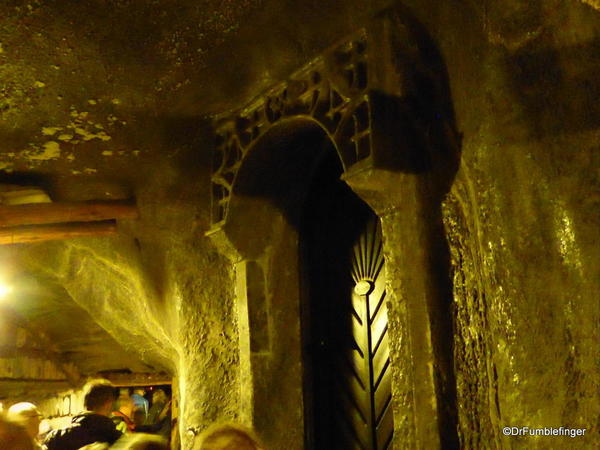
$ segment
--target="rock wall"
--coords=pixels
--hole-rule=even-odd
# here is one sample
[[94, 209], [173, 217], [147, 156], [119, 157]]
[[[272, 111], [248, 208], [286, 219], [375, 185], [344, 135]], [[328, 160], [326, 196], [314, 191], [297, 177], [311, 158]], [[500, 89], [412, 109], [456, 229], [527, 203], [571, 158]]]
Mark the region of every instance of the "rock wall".
[[[549, 448], [555, 446], [587, 448], [598, 444], [598, 349], [599, 285], [597, 251], [600, 238], [598, 227], [598, 143], [600, 117], [593, 100], [600, 88], [595, 73], [599, 68], [598, 47], [600, 16], [585, 5], [567, 5], [550, 2], [513, 2], [509, 5], [471, 12], [469, 22], [480, 27], [481, 39], [475, 39], [476, 31], [437, 39], [447, 62], [459, 127], [463, 135], [460, 169], [443, 210], [454, 272], [455, 366], [458, 390], [459, 431], [462, 447], [527, 448]], [[586, 438], [502, 437], [503, 426], [560, 427], [587, 428]]]

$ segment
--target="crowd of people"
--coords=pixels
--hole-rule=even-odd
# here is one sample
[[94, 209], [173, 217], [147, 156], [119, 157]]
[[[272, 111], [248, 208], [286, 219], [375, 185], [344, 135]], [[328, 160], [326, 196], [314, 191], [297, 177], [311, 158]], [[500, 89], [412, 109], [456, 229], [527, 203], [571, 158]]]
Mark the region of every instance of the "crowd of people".
[[[168, 394], [162, 389], [153, 389], [150, 402], [144, 389], [118, 389], [106, 380], [95, 380], [88, 383], [84, 389], [84, 411], [74, 416], [67, 427], [48, 431], [40, 434], [40, 424], [43, 418], [35, 404], [23, 402], [12, 405], [4, 415], [0, 415], [0, 450], [165, 450], [170, 449], [171, 421], [171, 404]], [[251, 429], [235, 424], [217, 424], [205, 430], [198, 438], [193, 450], [265, 450]]]

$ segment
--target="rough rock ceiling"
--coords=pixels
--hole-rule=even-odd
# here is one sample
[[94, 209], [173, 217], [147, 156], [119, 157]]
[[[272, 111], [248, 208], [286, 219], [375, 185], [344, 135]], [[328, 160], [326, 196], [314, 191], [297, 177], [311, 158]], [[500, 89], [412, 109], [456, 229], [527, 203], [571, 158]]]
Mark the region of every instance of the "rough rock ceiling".
[[44, 103], [49, 113], [79, 100], [84, 91], [91, 101], [118, 98], [124, 107], [148, 107], [153, 102], [167, 102], [178, 90], [191, 82], [189, 78], [207, 65], [208, 52], [238, 28], [241, 20], [261, 4], [261, 0], [215, 0], [196, 1], [152, 0], [143, 2], [127, 0], [94, 0], [82, 2], [59, 0], [13, 1], [4, 1], [0, 7], [3, 77], [6, 82], [3, 109], [5, 117], [24, 116]]
[[143, 363], [135, 356], [127, 352], [102, 328], [94, 321], [90, 314], [74, 302], [63, 288], [52, 281], [30, 276], [22, 276], [14, 280], [14, 294], [11, 298], [11, 307], [35, 330], [44, 334], [55, 346], [60, 355], [74, 364], [82, 375], [92, 375], [100, 371], [117, 371], [148, 372], [154, 370]]
[[[7, 173], [32, 172], [43, 177], [53, 196], [73, 195], [70, 181], [89, 180], [109, 165], [112, 178], [112, 190], [94, 186], [86, 189], [90, 196], [116, 189], [121, 192], [135, 183], [136, 173], [130, 170], [131, 162], [152, 149], [160, 151], [167, 141], [169, 148], [187, 139], [205, 115], [237, 106], [297, 68], [356, 25], [360, 17], [357, 11], [368, 12], [359, 0], [335, 2], [277, 0], [152, 0], [144, 2], [128, 0], [96, 0], [81, 2], [61, 0], [11, 1], [0, 3], [0, 169]], [[302, 31], [305, 26], [322, 30], [318, 33]], [[373, 7], [389, 1], [371, 1]], [[69, 180], [62, 192], [60, 185], [65, 179]]]
[[[45, 161], [65, 158], [72, 162], [73, 155], [98, 148], [121, 156], [140, 151], [133, 142], [126, 142], [128, 132], [147, 117], [162, 114], [182, 97], [187, 97], [186, 86], [198, 84], [198, 74], [207, 64], [208, 50], [221, 42], [238, 27], [239, 20], [251, 12], [261, 1], [154, 1], [100, 0], [81, 2], [39, 0], [1, 2], [0, 12], [0, 133], [2, 137], [0, 170], [24, 170], [40, 165]], [[196, 98], [197, 109], [203, 106]], [[87, 173], [76, 168], [74, 172]]]

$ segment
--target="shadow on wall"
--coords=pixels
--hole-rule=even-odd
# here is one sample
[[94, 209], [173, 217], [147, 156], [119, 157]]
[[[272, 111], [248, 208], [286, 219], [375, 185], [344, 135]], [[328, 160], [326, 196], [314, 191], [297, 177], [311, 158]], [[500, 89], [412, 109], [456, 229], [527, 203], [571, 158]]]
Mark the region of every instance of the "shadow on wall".
[[8, 172], [0, 172], [0, 184], [23, 186], [34, 186], [42, 190], [52, 196], [52, 179], [47, 175], [34, 172], [17, 172], [6, 173]]
[[[462, 137], [457, 129], [446, 64], [437, 46], [424, 28], [404, 6], [396, 6], [400, 14], [392, 16], [396, 21], [394, 30], [401, 30], [404, 26], [413, 38], [418, 49], [417, 57], [397, 51], [393, 69], [398, 73], [405, 73], [403, 91], [408, 93], [401, 97], [381, 94], [391, 138], [391, 148], [395, 150], [394, 170], [403, 173], [412, 173], [418, 176], [421, 213], [428, 229], [414, 231], [426, 235], [426, 252], [429, 256], [429, 269], [433, 282], [427, 297], [430, 323], [435, 362], [434, 373], [436, 385], [440, 441], [444, 448], [459, 448], [456, 379], [454, 370], [453, 297], [453, 278], [449, 247], [443, 223], [442, 203], [450, 191], [460, 166], [462, 147]], [[392, 33], [395, 48], [402, 49], [402, 32]]]
[[334, 146], [323, 129], [313, 120], [301, 119], [291, 119], [273, 126], [252, 150], [252, 156], [245, 161], [237, 175], [236, 184], [236, 193], [240, 198], [255, 197], [266, 199], [274, 205], [277, 210], [284, 214], [290, 224], [299, 230], [301, 215], [301, 208], [308, 190], [312, 176], [322, 158], [327, 154], [326, 147]]
[[594, 40], [560, 49], [544, 46], [527, 46], [516, 52], [507, 59], [507, 70], [517, 99], [524, 109], [523, 119], [527, 121], [529, 130], [533, 132], [535, 138], [596, 129], [600, 126], [600, 104], [597, 100], [600, 96], [600, 79], [597, 75], [600, 71], [600, 40]]

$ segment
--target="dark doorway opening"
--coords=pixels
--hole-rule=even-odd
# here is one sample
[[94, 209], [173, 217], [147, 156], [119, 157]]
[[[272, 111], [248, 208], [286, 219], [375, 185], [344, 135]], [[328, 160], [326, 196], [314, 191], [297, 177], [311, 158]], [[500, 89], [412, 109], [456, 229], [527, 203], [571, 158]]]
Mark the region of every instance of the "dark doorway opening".
[[304, 271], [304, 298], [303, 323], [306, 374], [305, 379], [306, 447], [313, 449], [355, 449], [375, 450], [391, 448], [393, 424], [391, 401], [391, 376], [387, 330], [387, 309], [385, 301], [385, 275], [380, 223], [376, 215], [340, 178], [343, 167], [332, 148], [324, 156], [313, 175], [305, 204], [300, 233], [301, 245], [301, 266]]

